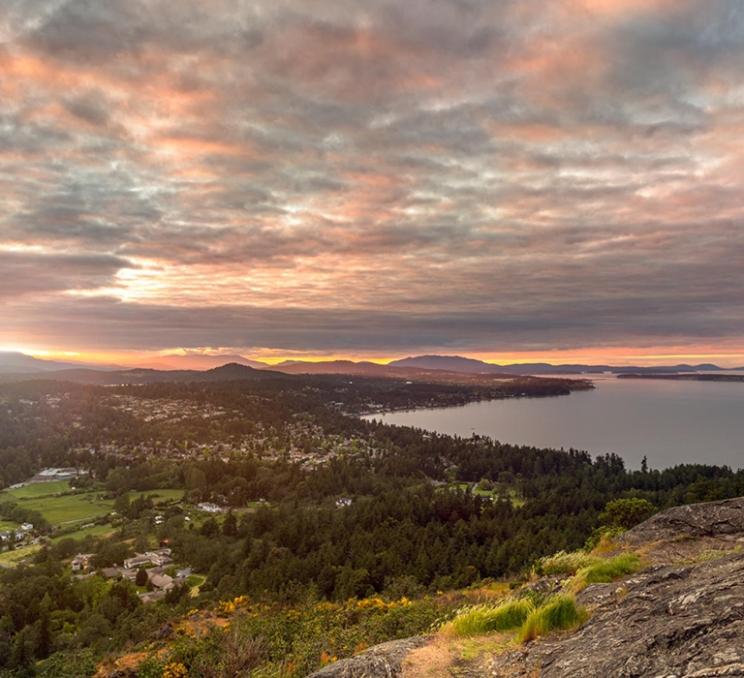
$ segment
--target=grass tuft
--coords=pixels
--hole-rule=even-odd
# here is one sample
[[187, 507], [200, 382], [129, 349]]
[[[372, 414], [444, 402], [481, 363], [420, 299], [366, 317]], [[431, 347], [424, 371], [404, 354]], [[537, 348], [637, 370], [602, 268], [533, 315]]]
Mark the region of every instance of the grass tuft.
[[522, 642], [526, 642], [553, 631], [573, 629], [581, 625], [586, 621], [588, 614], [585, 608], [577, 605], [573, 596], [562, 594], [551, 599], [542, 606], [532, 611], [524, 622], [520, 631], [519, 637]]
[[537, 563], [535, 569], [537, 574], [542, 575], [573, 575], [579, 570], [599, 562], [599, 558], [591, 555], [583, 551], [578, 551], [570, 552], [560, 551], [552, 555], [542, 558]]
[[624, 553], [614, 557], [598, 561], [578, 571], [571, 583], [569, 588], [575, 592], [581, 590], [590, 584], [611, 582], [623, 576], [635, 573], [641, 568], [642, 562], [639, 556], [633, 553]]
[[488, 605], [480, 605], [471, 607], [462, 611], [450, 622], [446, 625], [446, 629], [454, 635], [460, 637], [468, 637], [498, 631], [504, 631], [520, 627], [534, 609], [532, 603], [525, 599], [506, 601], [498, 606]]

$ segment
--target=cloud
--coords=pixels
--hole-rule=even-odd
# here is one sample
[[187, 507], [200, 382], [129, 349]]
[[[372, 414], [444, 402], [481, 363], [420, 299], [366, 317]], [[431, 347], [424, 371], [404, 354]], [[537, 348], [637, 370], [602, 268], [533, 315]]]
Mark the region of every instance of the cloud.
[[53, 292], [91, 290], [110, 284], [114, 276], [120, 269], [134, 265], [121, 258], [108, 255], [92, 254], [57, 255], [23, 251], [0, 251], [0, 297], [7, 303], [20, 297]]
[[744, 76], [744, 11], [737, 0], [688, 1], [508, 0], [496, 3], [477, 0], [269, 1], [57, 0], [7, 1], [0, 9], [0, 254], [4, 298], [15, 300], [5, 333], [14, 343], [33, 337], [50, 345], [100, 342], [101, 347], [258, 346], [287, 349], [413, 351], [418, 346], [475, 348], [576, 346], [729, 339], [744, 335], [744, 207], [739, 196], [744, 174]]

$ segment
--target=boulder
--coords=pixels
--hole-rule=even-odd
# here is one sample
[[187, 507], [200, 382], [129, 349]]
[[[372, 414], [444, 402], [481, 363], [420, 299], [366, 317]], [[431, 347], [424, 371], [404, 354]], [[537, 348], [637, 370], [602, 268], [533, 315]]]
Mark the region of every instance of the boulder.
[[428, 639], [424, 637], [413, 637], [408, 639], [390, 641], [376, 646], [351, 658], [344, 659], [329, 665], [318, 671], [311, 674], [311, 678], [396, 678], [402, 674], [402, 664], [407, 655], [413, 650], [426, 644]]

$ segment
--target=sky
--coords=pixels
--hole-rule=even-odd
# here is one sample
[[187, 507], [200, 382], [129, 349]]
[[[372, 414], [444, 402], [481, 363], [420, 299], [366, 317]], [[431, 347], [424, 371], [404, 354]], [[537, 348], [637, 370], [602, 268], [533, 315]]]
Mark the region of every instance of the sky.
[[170, 353], [238, 352], [275, 361], [287, 357], [363, 357], [381, 360], [417, 353], [457, 353], [504, 361], [541, 359], [655, 363], [712, 360], [723, 365], [744, 364], [744, 3], [738, 0], [338, 0], [3, 0], [0, 4], [0, 349], [124, 362]]

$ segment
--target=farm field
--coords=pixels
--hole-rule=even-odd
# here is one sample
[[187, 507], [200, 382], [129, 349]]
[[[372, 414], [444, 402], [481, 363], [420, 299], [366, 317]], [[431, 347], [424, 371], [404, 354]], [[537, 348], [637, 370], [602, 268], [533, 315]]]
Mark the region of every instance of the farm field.
[[49, 496], [23, 500], [20, 504], [25, 508], [32, 509], [40, 512], [51, 525], [58, 526], [83, 521], [88, 521], [108, 514], [113, 508], [113, 500], [101, 499], [97, 498], [97, 493], [89, 492], [89, 493], [64, 495], [60, 496]]
[[[100, 491], [74, 492], [67, 481], [52, 481], [47, 483], [35, 483], [21, 487], [0, 492], [0, 501], [4, 499], [17, 502], [20, 506], [40, 512], [51, 525], [57, 527], [83, 522], [87, 522], [106, 515], [113, 510], [114, 500], [99, 498]], [[183, 489], [158, 488], [148, 491], [130, 491], [129, 496], [130, 500], [145, 496], [153, 497], [154, 504], [182, 500], [184, 493]], [[12, 523], [8, 523], [8, 528], [16, 525]]]
[[103, 537], [108, 536], [116, 531], [111, 525], [95, 525], [93, 526], [84, 528], [52, 537], [51, 541], [55, 543], [65, 539], [72, 539], [79, 540], [88, 536]]
[[13, 498], [18, 499], [24, 499], [52, 495], [70, 491], [71, 488], [68, 480], [60, 480], [58, 481], [53, 481], [37, 483], [33, 483], [17, 488], [3, 490], [0, 496], [8, 495]]
[[14, 529], [18, 527], [20, 524], [12, 521], [0, 520], [0, 531], [4, 531]]

